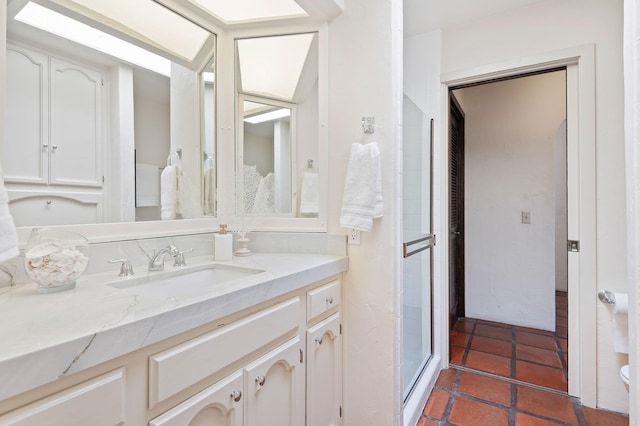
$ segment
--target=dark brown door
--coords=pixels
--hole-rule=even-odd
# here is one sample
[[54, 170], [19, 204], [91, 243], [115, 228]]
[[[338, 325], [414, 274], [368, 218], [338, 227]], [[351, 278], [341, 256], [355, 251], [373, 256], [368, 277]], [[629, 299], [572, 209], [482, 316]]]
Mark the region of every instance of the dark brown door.
[[450, 94], [449, 134], [450, 188], [449, 247], [449, 259], [450, 267], [449, 271], [450, 305], [450, 328], [454, 325], [457, 319], [465, 316], [464, 289], [464, 115], [454, 96]]

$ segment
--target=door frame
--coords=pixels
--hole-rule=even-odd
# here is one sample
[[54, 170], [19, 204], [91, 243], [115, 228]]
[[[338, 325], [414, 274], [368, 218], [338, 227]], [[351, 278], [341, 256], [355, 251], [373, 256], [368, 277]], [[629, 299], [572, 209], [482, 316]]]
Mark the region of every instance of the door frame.
[[[441, 129], [448, 129], [449, 88], [457, 86], [563, 67], [567, 69], [567, 204], [568, 240], [580, 240], [580, 252], [568, 252], [568, 317], [569, 395], [580, 398], [582, 404], [592, 407], [596, 407], [596, 329], [596, 228], [595, 69], [595, 44], [588, 44], [478, 67], [441, 74]], [[434, 208], [437, 215], [436, 234], [444, 236], [449, 233], [448, 140], [448, 131], [442, 131], [435, 147], [435, 199]], [[449, 353], [449, 329], [443, 325], [448, 324], [449, 289], [448, 264], [448, 238], [439, 238], [436, 253], [436, 275], [439, 288], [436, 296], [440, 305], [438, 322], [442, 325], [436, 348], [442, 359], [444, 368], [448, 367]]]

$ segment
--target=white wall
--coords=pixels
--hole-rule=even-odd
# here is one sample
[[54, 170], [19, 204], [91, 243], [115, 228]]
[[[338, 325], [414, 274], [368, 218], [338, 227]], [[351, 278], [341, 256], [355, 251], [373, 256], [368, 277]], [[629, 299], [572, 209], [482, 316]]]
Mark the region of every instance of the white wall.
[[256, 166], [258, 172], [264, 176], [271, 172], [274, 172], [274, 122], [267, 122], [256, 124], [244, 124], [244, 150], [244, 165]]
[[[476, 318], [547, 330], [555, 331], [555, 206], [554, 149], [556, 131], [566, 117], [565, 72], [554, 72], [462, 89], [465, 102], [465, 305], [467, 317]], [[531, 224], [523, 224], [520, 217], [523, 211], [530, 213]]]
[[135, 133], [136, 163], [152, 164], [161, 167], [166, 166], [167, 159], [170, 149], [170, 107], [168, 103], [161, 103], [157, 101], [140, 96], [135, 96], [134, 101]]
[[[329, 95], [329, 164], [328, 232], [347, 234], [348, 230], [338, 227], [346, 167], [351, 143], [376, 141], [381, 151], [384, 210], [383, 218], [374, 220], [373, 232], [362, 234], [362, 244], [349, 246], [349, 270], [345, 273], [344, 294], [344, 412], [343, 425], [389, 425], [400, 424], [397, 414], [401, 412], [401, 390], [395, 377], [399, 369], [400, 340], [397, 333], [398, 313], [398, 266], [400, 257], [399, 232], [396, 226], [399, 182], [398, 169], [401, 129], [402, 90], [401, 81], [402, 35], [401, 22], [402, 6], [400, 0], [346, 0], [344, 12], [329, 24], [329, 80], [331, 84]], [[364, 135], [361, 123], [362, 116], [376, 116], [376, 132], [371, 135]]]
[[[626, 291], [626, 242], [625, 207], [625, 169], [623, 124], [622, 41], [622, 0], [550, 0], [443, 30], [443, 72], [466, 69], [595, 42], [596, 54], [596, 75], [597, 234], [597, 290]], [[628, 411], [628, 396], [618, 376], [620, 365], [625, 360], [612, 352], [612, 326], [609, 308], [598, 303], [596, 332], [598, 345], [597, 362], [597, 402], [600, 407], [620, 411]]]

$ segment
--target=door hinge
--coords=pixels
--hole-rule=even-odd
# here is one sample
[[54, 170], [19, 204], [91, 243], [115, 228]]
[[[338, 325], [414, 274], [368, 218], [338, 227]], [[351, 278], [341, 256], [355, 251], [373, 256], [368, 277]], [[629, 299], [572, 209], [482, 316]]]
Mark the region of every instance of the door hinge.
[[339, 406], [339, 417], [342, 418], [342, 406]]
[[568, 240], [567, 249], [570, 252], [580, 252], [580, 242], [577, 240]]
[[304, 355], [303, 356], [303, 351], [301, 348], [300, 351], [300, 363], [303, 363]]

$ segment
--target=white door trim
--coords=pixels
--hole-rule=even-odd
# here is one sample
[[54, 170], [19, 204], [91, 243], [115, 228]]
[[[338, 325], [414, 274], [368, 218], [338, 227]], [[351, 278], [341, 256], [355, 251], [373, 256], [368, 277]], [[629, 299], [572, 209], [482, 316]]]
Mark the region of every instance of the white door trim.
[[[596, 281], [596, 182], [595, 109], [595, 45], [589, 44], [444, 74], [441, 78], [442, 85], [441, 130], [435, 153], [437, 191], [433, 209], [438, 213], [436, 229], [438, 235], [448, 236], [448, 130], [448, 89], [452, 87], [561, 67], [567, 67], [567, 128], [568, 239], [580, 241], [580, 252], [568, 255], [569, 297], [568, 327], [569, 331], [569, 395], [578, 397], [584, 405], [592, 407], [596, 406]], [[437, 297], [441, 307], [438, 311], [441, 333], [437, 338], [443, 343], [435, 346], [446, 367], [449, 359], [448, 310], [443, 307], [448, 307], [448, 238], [440, 237], [438, 241], [439, 248], [436, 252], [436, 276], [440, 277]]]

